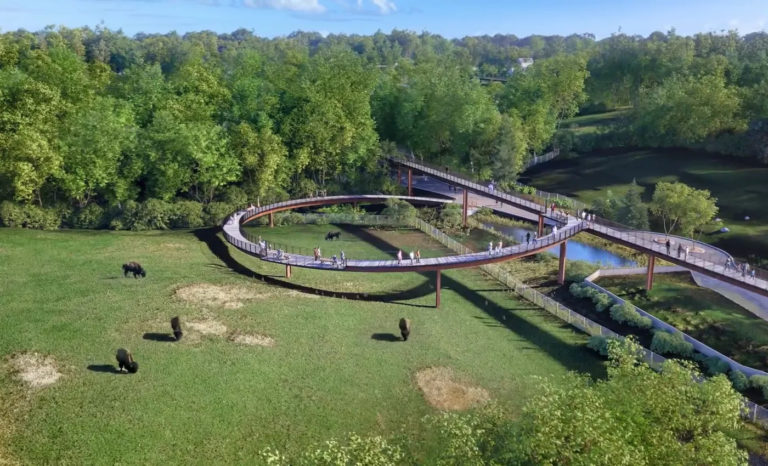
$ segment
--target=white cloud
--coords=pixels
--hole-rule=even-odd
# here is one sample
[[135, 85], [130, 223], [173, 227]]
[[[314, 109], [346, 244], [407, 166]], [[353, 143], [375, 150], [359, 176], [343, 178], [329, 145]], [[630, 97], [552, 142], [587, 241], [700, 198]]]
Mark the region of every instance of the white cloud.
[[394, 2], [390, 0], [371, 0], [379, 9], [382, 14], [388, 14], [397, 11], [397, 8]]
[[314, 13], [322, 13], [327, 9], [317, 0], [243, 0], [243, 4], [248, 7], [257, 8], [263, 8]]

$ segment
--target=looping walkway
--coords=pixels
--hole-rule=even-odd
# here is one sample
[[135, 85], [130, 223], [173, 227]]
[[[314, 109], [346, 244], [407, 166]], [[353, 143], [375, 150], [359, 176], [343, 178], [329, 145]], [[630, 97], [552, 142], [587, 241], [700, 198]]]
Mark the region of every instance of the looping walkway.
[[359, 195], [357, 196], [334, 196], [291, 200], [261, 207], [245, 209], [231, 215], [226, 221], [223, 227], [225, 239], [239, 249], [262, 260], [283, 265], [334, 271], [365, 272], [416, 272], [481, 266], [485, 264], [504, 261], [542, 252], [550, 247], [564, 242], [583, 229], [583, 223], [574, 220], [555, 234], [549, 234], [525, 244], [512, 245], [492, 252], [482, 252], [422, 259], [413, 262], [408, 258], [401, 261], [395, 260], [347, 260], [345, 264], [335, 263], [328, 259], [316, 260], [311, 256], [284, 253], [264, 247], [247, 239], [241, 228], [243, 224], [275, 212], [303, 207], [344, 203], [365, 202], [384, 202], [388, 199], [395, 198], [417, 203], [433, 203], [442, 204], [450, 201], [444, 199], [423, 197]]

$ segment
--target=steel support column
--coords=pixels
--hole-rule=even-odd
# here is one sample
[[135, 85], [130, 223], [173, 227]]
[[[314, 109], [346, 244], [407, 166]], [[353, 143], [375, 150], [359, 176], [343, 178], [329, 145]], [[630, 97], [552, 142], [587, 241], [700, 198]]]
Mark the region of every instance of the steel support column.
[[274, 215], [273, 213], [269, 213], [269, 226], [270, 228], [274, 227]]
[[412, 196], [412, 169], [410, 168], [408, 168], [407, 184], [408, 188], [408, 196]]
[[435, 307], [438, 308], [440, 307], [441, 281], [441, 271], [437, 269], [436, 274], [436, 301]]
[[285, 278], [291, 278], [291, 274], [292, 270], [291, 269], [291, 265], [287, 264], [286, 263]]
[[653, 285], [653, 277], [655, 265], [655, 255], [649, 254], [647, 269], [646, 280], [646, 290], [651, 292]]
[[565, 283], [566, 261], [567, 245], [567, 241], [565, 241], [560, 244], [559, 263], [558, 277], [557, 278], [558, 284], [562, 285]]
[[463, 189], [463, 199], [462, 214], [462, 218], [463, 226], [465, 227], [467, 226], [468, 210], [468, 193], [467, 189]]
[[544, 216], [541, 214], [539, 214], [538, 219], [537, 237], [539, 237], [539, 238], [543, 235], [544, 225]]

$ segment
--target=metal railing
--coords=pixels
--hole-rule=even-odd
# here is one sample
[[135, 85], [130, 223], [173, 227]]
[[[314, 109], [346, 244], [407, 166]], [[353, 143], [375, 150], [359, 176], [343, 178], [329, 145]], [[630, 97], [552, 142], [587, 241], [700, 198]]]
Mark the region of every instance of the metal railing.
[[[737, 263], [727, 252], [689, 238], [684, 238], [658, 233], [637, 230], [603, 218], [594, 217], [593, 221], [586, 222], [586, 230], [593, 230], [615, 239], [621, 240], [652, 251], [660, 258], [667, 257], [714, 272], [747, 285], [768, 291], [768, 271], [753, 267], [746, 268], [747, 263]], [[460, 186], [465, 186], [477, 192], [488, 194], [493, 198], [498, 198], [513, 205], [517, 204], [531, 208], [538, 206], [540, 213], [563, 223], [568, 223], [568, 217], [561, 208], [552, 213], [546, 206], [551, 204], [546, 201], [560, 195], [538, 191], [533, 195], [510, 194], [498, 191], [429, 166], [405, 159], [391, 158], [395, 162], [452, 182]], [[669, 237], [675, 248], [667, 251], [666, 244], [653, 241], [658, 236]], [[570, 198], [566, 198], [574, 203], [574, 207], [583, 211], [590, 210], [586, 205]], [[691, 249], [687, 254], [682, 250], [678, 253], [677, 246], [683, 243]], [[696, 252], [696, 247], [701, 248], [700, 252]]]

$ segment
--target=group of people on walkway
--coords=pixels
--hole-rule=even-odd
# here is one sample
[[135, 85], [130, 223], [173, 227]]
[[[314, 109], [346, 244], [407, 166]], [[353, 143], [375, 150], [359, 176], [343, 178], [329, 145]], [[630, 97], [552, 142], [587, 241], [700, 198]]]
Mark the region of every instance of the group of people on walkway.
[[[420, 263], [421, 256], [420, 249], [414, 250], [410, 250], [409, 255], [411, 266], [415, 263]], [[400, 249], [398, 249], [396, 257], [397, 257], [398, 265], [401, 265], [403, 260], [403, 251]]]
[[595, 214], [593, 213], [589, 213], [585, 210], [583, 210], [578, 213], [577, 217], [579, 217], [584, 221], [590, 222], [594, 222], [595, 218]]
[[499, 240], [494, 248], [494, 244], [492, 240], [488, 244], [488, 251], [489, 255], [502, 255], [503, 241]]
[[[333, 267], [338, 268], [345, 268], [347, 265], [347, 258], [345, 252], [341, 249], [339, 256], [334, 254], [331, 258], [331, 263]], [[322, 262], [322, 253], [319, 245], [313, 249], [314, 262]]]
[[731, 257], [727, 257], [725, 264], [725, 270], [727, 271], [732, 270], [740, 273], [743, 278], [746, 278], [748, 274], [750, 278], [755, 279], [756, 277], [756, 269], [751, 267], [748, 263], [736, 263]]

